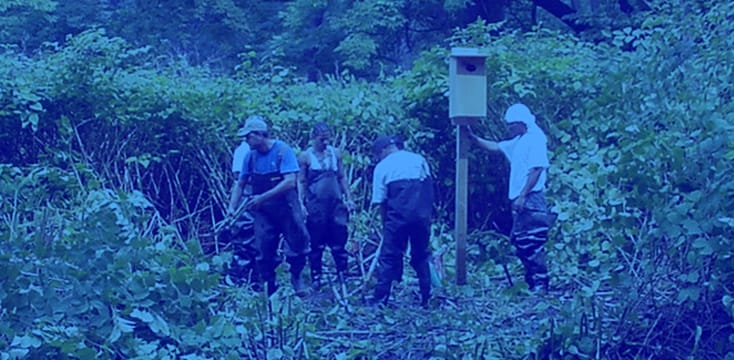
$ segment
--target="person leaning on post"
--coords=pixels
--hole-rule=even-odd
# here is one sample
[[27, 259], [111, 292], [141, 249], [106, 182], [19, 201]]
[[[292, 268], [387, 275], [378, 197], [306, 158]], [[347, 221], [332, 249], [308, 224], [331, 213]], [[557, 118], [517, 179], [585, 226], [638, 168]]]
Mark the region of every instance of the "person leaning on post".
[[373, 144], [373, 154], [378, 162], [374, 170], [373, 180], [372, 205], [380, 205], [383, 225], [383, 241], [377, 264], [377, 282], [371, 304], [376, 305], [383, 305], [388, 303], [393, 281], [401, 281], [403, 272], [403, 257], [409, 241], [411, 246], [411, 263], [417, 274], [421, 299], [421, 306], [427, 307], [431, 295], [430, 254], [430, 231], [433, 209], [433, 185], [429, 166], [424, 157], [418, 154], [397, 148], [395, 137], [379, 136]]
[[547, 152], [547, 138], [535, 122], [535, 117], [526, 105], [518, 103], [507, 108], [504, 118], [507, 124], [510, 140], [496, 142], [487, 140], [477, 136], [468, 128], [469, 136], [475, 144], [486, 150], [502, 152], [510, 163], [510, 171], [508, 195], [512, 205], [513, 223], [511, 234], [511, 241], [516, 248], [516, 253], [525, 267], [525, 280], [530, 290], [544, 292], [548, 290], [549, 282], [544, 245], [547, 239], [548, 230], [551, 223], [543, 191], [544, 191], [549, 163]]
[[310, 237], [311, 252], [309, 256], [311, 271], [312, 289], [318, 291], [322, 284], [322, 258], [326, 244], [330, 247], [337, 273], [337, 280], [341, 285], [345, 285], [345, 278], [347, 269], [348, 255], [345, 249], [348, 235], [347, 225], [349, 218], [349, 212], [354, 210], [354, 204], [351, 199], [343, 167], [340, 150], [330, 145], [332, 133], [330, 128], [325, 122], [319, 122], [313, 126], [311, 134], [312, 145], [300, 154], [298, 158], [301, 171], [298, 178], [298, 192], [301, 204], [306, 214], [306, 222]]
[[253, 213], [255, 244], [258, 253], [256, 261], [261, 279], [267, 287], [269, 295], [276, 292], [277, 286], [275, 270], [280, 260], [277, 254], [279, 246], [279, 235], [283, 234], [286, 242], [285, 251], [286, 259], [290, 266], [291, 283], [297, 295], [302, 296], [306, 294], [300, 275], [306, 263], [306, 255], [310, 252], [308, 234], [305, 227], [303, 214], [296, 193], [296, 180], [299, 169], [296, 157], [292, 148], [284, 142], [270, 138], [267, 126], [263, 117], [256, 115], [248, 118], [241, 132], [251, 149], [244, 159], [238, 183], [233, 189], [228, 210], [229, 215], [233, 216], [246, 185], [251, 184], [253, 195], [245, 207]]

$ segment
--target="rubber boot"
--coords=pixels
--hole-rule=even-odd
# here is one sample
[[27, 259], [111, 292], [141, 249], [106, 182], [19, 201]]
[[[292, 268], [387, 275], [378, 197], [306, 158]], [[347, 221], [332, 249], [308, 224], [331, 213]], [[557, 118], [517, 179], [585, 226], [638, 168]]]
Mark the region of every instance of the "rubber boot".
[[392, 281], [387, 282], [383, 281], [378, 281], [378, 284], [376, 285], [373, 297], [369, 302], [369, 305], [382, 307], [387, 305], [390, 296]]
[[424, 261], [419, 265], [415, 267], [416, 273], [418, 279], [421, 298], [420, 306], [425, 308], [427, 307], [431, 296], [431, 279], [430, 266], [428, 261]]

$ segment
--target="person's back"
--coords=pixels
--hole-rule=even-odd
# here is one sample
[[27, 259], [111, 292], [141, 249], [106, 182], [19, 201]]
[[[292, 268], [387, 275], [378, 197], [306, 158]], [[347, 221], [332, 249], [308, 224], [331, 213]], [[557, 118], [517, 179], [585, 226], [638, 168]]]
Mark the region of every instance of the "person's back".
[[401, 281], [403, 272], [403, 257], [409, 242], [411, 249], [410, 262], [414, 269], [418, 278], [422, 306], [427, 306], [431, 291], [430, 267], [429, 262], [431, 256], [430, 243], [430, 230], [433, 201], [433, 190], [430, 169], [424, 157], [418, 154], [397, 148], [394, 137], [380, 136], [373, 145], [373, 154], [378, 161], [373, 174], [373, 183], [372, 204], [381, 206], [383, 225], [383, 242], [378, 261], [377, 280], [372, 301], [376, 304], [386, 303], [389, 298], [393, 281]]
[[[386, 193], [386, 210], [389, 215], [397, 217], [407, 222], [420, 221], [430, 221], [433, 203], [433, 189], [431, 176], [427, 162], [423, 156], [406, 150], [398, 150], [384, 158], [375, 168], [375, 179], [381, 179]], [[379, 190], [373, 194], [381, 195]]]

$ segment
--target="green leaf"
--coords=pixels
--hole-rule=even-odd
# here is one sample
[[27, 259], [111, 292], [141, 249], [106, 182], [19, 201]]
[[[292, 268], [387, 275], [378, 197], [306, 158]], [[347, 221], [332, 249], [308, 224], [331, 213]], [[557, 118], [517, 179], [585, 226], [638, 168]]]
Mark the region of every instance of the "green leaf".
[[153, 321], [150, 322], [149, 325], [152, 331], [159, 335], [166, 336], [170, 336], [170, 329], [168, 323], [161, 317], [155, 313]]
[[112, 331], [108, 337], [108, 341], [111, 343], [115, 343], [121, 337], [122, 333], [121, 329], [117, 326], [114, 326]]
[[34, 132], [38, 130], [39, 115], [36, 113], [29, 113], [27, 117], [22, 123], [22, 127], [25, 128], [29, 126], [29, 124]]
[[580, 355], [580, 353], [576, 345], [570, 345], [568, 349], [568, 352], [575, 355]]
[[692, 301], [694, 302], [698, 300], [700, 295], [701, 289], [697, 287], [689, 287], [681, 290], [678, 295], [677, 300], [680, 303], [684, 302], [688, 300]]
[[29, 352], [30, 351], [26, 348], [14, 348], [9, 350], [10, 359], [21, 359], [25, 357]]
[[280, 349], [276, 348], [271, 348], [273, 349], [269, 349], [267, 353], [267, 359], [270, 360], [275, 360], [282, 359], [284, 355], [282, 351]]
[[92, 360], [97, 359], [97, 354], [93, 349], [86, 347], [85, 347], [75, 351], [74, 353], [79, 359], [86, 360]]
[[588, 336], [584, 336], [584, 337], [580, 339], [578, 343], [578, 347], [579, 351], [583, 353], [588, 354], [592, 353], [594, 350], [594, 339]]
[[153, 315], [149, 312], [147, 311], [143, 311], [136, 309], [131, 312], [130, 316], [138, 319], [142, 321], [147, 324], [153, 321], [154, 319]]
[[722, 217], [718, 218], [718, 221], [721, 222], [730, 227], [734, 227], [734, 218], [730, 217]]
[[722, 299], [722, 302], [726, 310], [730, 315], [730, 316], [734, 317], [734, 299], [733, 297], [728, 295], [724, 295]]
[[693, 235], [698, 235], [703, 233], [702, 229], [698, 223], [690, 219], [687, 219], [683, 221], [683, 227], [687, 232], [688, 234]]
[[708, 239], [701, 237], [700, 237], [693, 241], [692, 246], [693, 248], [698, 249], [700, 250], [700, 254], [705, 255], [710, 255], [714, 253], [714, 250], [711, 245]]
[[18, 346], [22, 348], [37, 348], [41, 346], [41, 340], [33, 336], [26, 335], [19, 337], [14, 337], [12, 341], [11, 346]]

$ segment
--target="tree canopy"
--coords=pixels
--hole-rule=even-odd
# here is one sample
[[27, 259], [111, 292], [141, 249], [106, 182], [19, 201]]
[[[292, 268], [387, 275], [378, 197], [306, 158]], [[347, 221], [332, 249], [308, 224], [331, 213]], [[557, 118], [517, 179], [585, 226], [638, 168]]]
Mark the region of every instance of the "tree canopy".
[[[210, 0], [206, 1], [85, 1], [15, 0], [0, 2], [0, 273], [0, 358], [233, 358], [391, 358], [734, 359], [734, 216], [734, 106], [730, 84], [734, 71], [734, 6], [731, 2], [658, 0], [598, 1], [299, 1]], [[307, 147], [310, 125], [323, 120], [335, 129], [336, 143], [344, 152], [349, 183], [360, 208], [350, 221], [350, 293], [346, 299], [328, 296], [299, 299], [285, 287], [270, 299], [226, 280], [232, 256], [214, 230], [223, 217], [232, 180], [229, 167], [238, 129], [249, 114], [265, 114], [275, 134], [299, 150]], [[503, 139], [502, 112], [513, 102], [527, 103], [548, 135], [551, 158], [547, 196], [558, 219], [546, 246], [554, 291], [547, 298], [528, 294], [519, 277], [521, 269], [508, 240], [507, 163], [500, 157], [474, 150], [470, 157], [469, 285], [454, 286], [453, 202], [455, 130], [448, 117], [448, 56], [456, 45], [487, 50], [488, 115], [474, 130], [485, 137]], [[425, 155], [436, 175], [438, 210], [431, 237], [438, 288], [433, 309], [417, 309], [409, 278], [395, 289], [396, 307], [378, 311], [361, 305], [362, 295], [372, 287], [371, 269], [379, 243], [378, 218], [368, 207], [372, 165], [368, 148], [377, 134], [403, 134], [408, 148]]]

